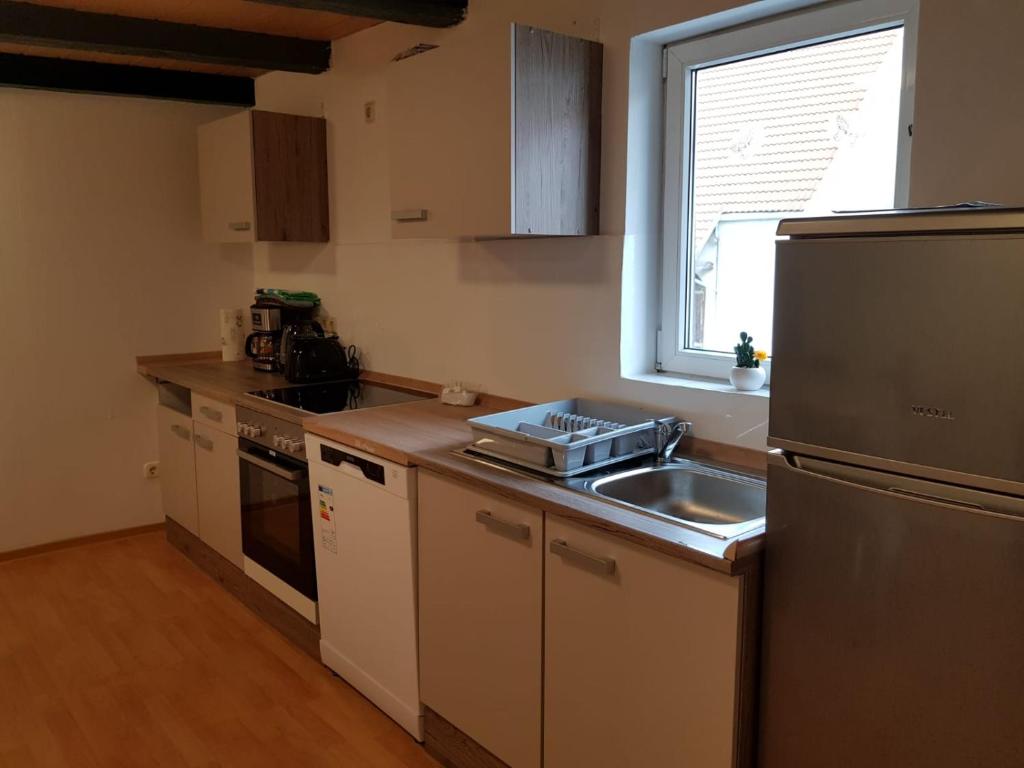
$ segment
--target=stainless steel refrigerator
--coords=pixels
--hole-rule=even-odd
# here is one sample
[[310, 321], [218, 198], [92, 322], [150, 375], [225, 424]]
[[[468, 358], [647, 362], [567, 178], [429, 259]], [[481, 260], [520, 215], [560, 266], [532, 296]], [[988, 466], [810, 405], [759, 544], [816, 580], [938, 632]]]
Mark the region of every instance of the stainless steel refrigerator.
[[782, 221], [777, 248], [769, 445], [776, 449], [769, 461], [760, 732], [760, 768], [995, 768], [1024, 766], [1024, 210], [988, 209], [908, 212]]

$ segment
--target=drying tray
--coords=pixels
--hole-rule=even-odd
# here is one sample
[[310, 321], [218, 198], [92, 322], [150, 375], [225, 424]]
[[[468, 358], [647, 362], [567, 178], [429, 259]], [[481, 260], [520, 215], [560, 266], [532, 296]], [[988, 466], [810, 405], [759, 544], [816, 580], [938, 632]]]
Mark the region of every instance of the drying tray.
[[569, 477], [657, 452], [657, 431], [660, 424], [672, 424], [677, 420], [634, 407], [579, 398], [552, 402], [475, 418], [468, 420], [475, 440], [467, 449], [487, 456], [500, 459], [554, 477]]

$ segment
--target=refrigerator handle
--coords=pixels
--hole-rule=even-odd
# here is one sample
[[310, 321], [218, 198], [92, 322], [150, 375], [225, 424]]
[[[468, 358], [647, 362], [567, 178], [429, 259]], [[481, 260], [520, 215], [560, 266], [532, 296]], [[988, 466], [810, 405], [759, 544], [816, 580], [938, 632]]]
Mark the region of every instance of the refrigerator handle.
[[894, 486], [890, 486], [886, 490], [892, 493], [908, 497], [919, 500], [939, 503], [962, 507], [977, 511], [990, 512], [988, 508], [980, 504], [964, 500], [956, 499], [934, 494], [930, 494]]
[[924, 503], [949, 505], [969, 513], [1002, 517], [1024, 523], [1024, 499], [1017, 497], [897, 474], [811, 457], [774, 451], [769, 454], [769, 467], [776, 466], [786, 471], [799, 473], [831, 482], [857, 487], [870, 492], [898, 495]]

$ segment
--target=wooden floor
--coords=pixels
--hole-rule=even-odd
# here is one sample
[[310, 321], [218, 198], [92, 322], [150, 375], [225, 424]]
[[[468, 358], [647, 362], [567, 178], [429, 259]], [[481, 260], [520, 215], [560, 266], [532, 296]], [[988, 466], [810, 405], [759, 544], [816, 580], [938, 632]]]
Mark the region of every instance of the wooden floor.
[[438, 765], [401, 729], [345, 683], [292, 646], [166, 543], [162, 533], [150, 533], [0, 563], [0, 766], [72, 766], [82, 768], [93, 766], [336, 766], [402, 768]]

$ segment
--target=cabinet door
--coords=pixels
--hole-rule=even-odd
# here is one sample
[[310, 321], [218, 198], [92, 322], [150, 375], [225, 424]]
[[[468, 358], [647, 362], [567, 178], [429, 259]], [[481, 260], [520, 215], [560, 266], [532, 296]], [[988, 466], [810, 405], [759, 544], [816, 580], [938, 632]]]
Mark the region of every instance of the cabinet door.
[[261, 111], [252, 111], [252, 149], [257, 235], [259, 241], [327, 242], [329, 238], [329, 213], [327, 163], [326, 125], [325, 119]]
[[198, 521], [195, 461], [193, 446], [192, 419], [169, 408], [158, 406], [157, 411], [160, 466], [160, 481], [163, 511], [165, 516], [173, 520], [195, 535], [199, 532]]
[[513, 768], [541, 765], [541, 742], [543, 513], [465, 487], [421, 470], [419, 478], [419, 564], [421, 697], [424, 703]]
[[253, 176], [251, 114], [246, 111], [200, 126], [198, 130], [198, 146], [200, 197], [203, 237], [208, 242], [220, 243], [233, 242], [252, 242], [255, 238], [255, 217]]
[[544, 750], [545, 768], [624, 768], [628, 767], [732, 768], [733, 756], [739, 589], [738, 580], [549, 515], [546, 522]]
[[473, 32], [442, 37], [437, 48], [388, 65], [388, 107], [389, 155], [393, 238], [457, 238], [478, 235], [502, 236], [511, 232], [511, 28], [507, 24], [471, 21]]
[[239, 568], [243, 566], [239, 476], [237, 449], [237, 438], [198, 422], [194, 422], [195, 442], [196, 477], [199, 519], [199, 537], [207, 544]]

